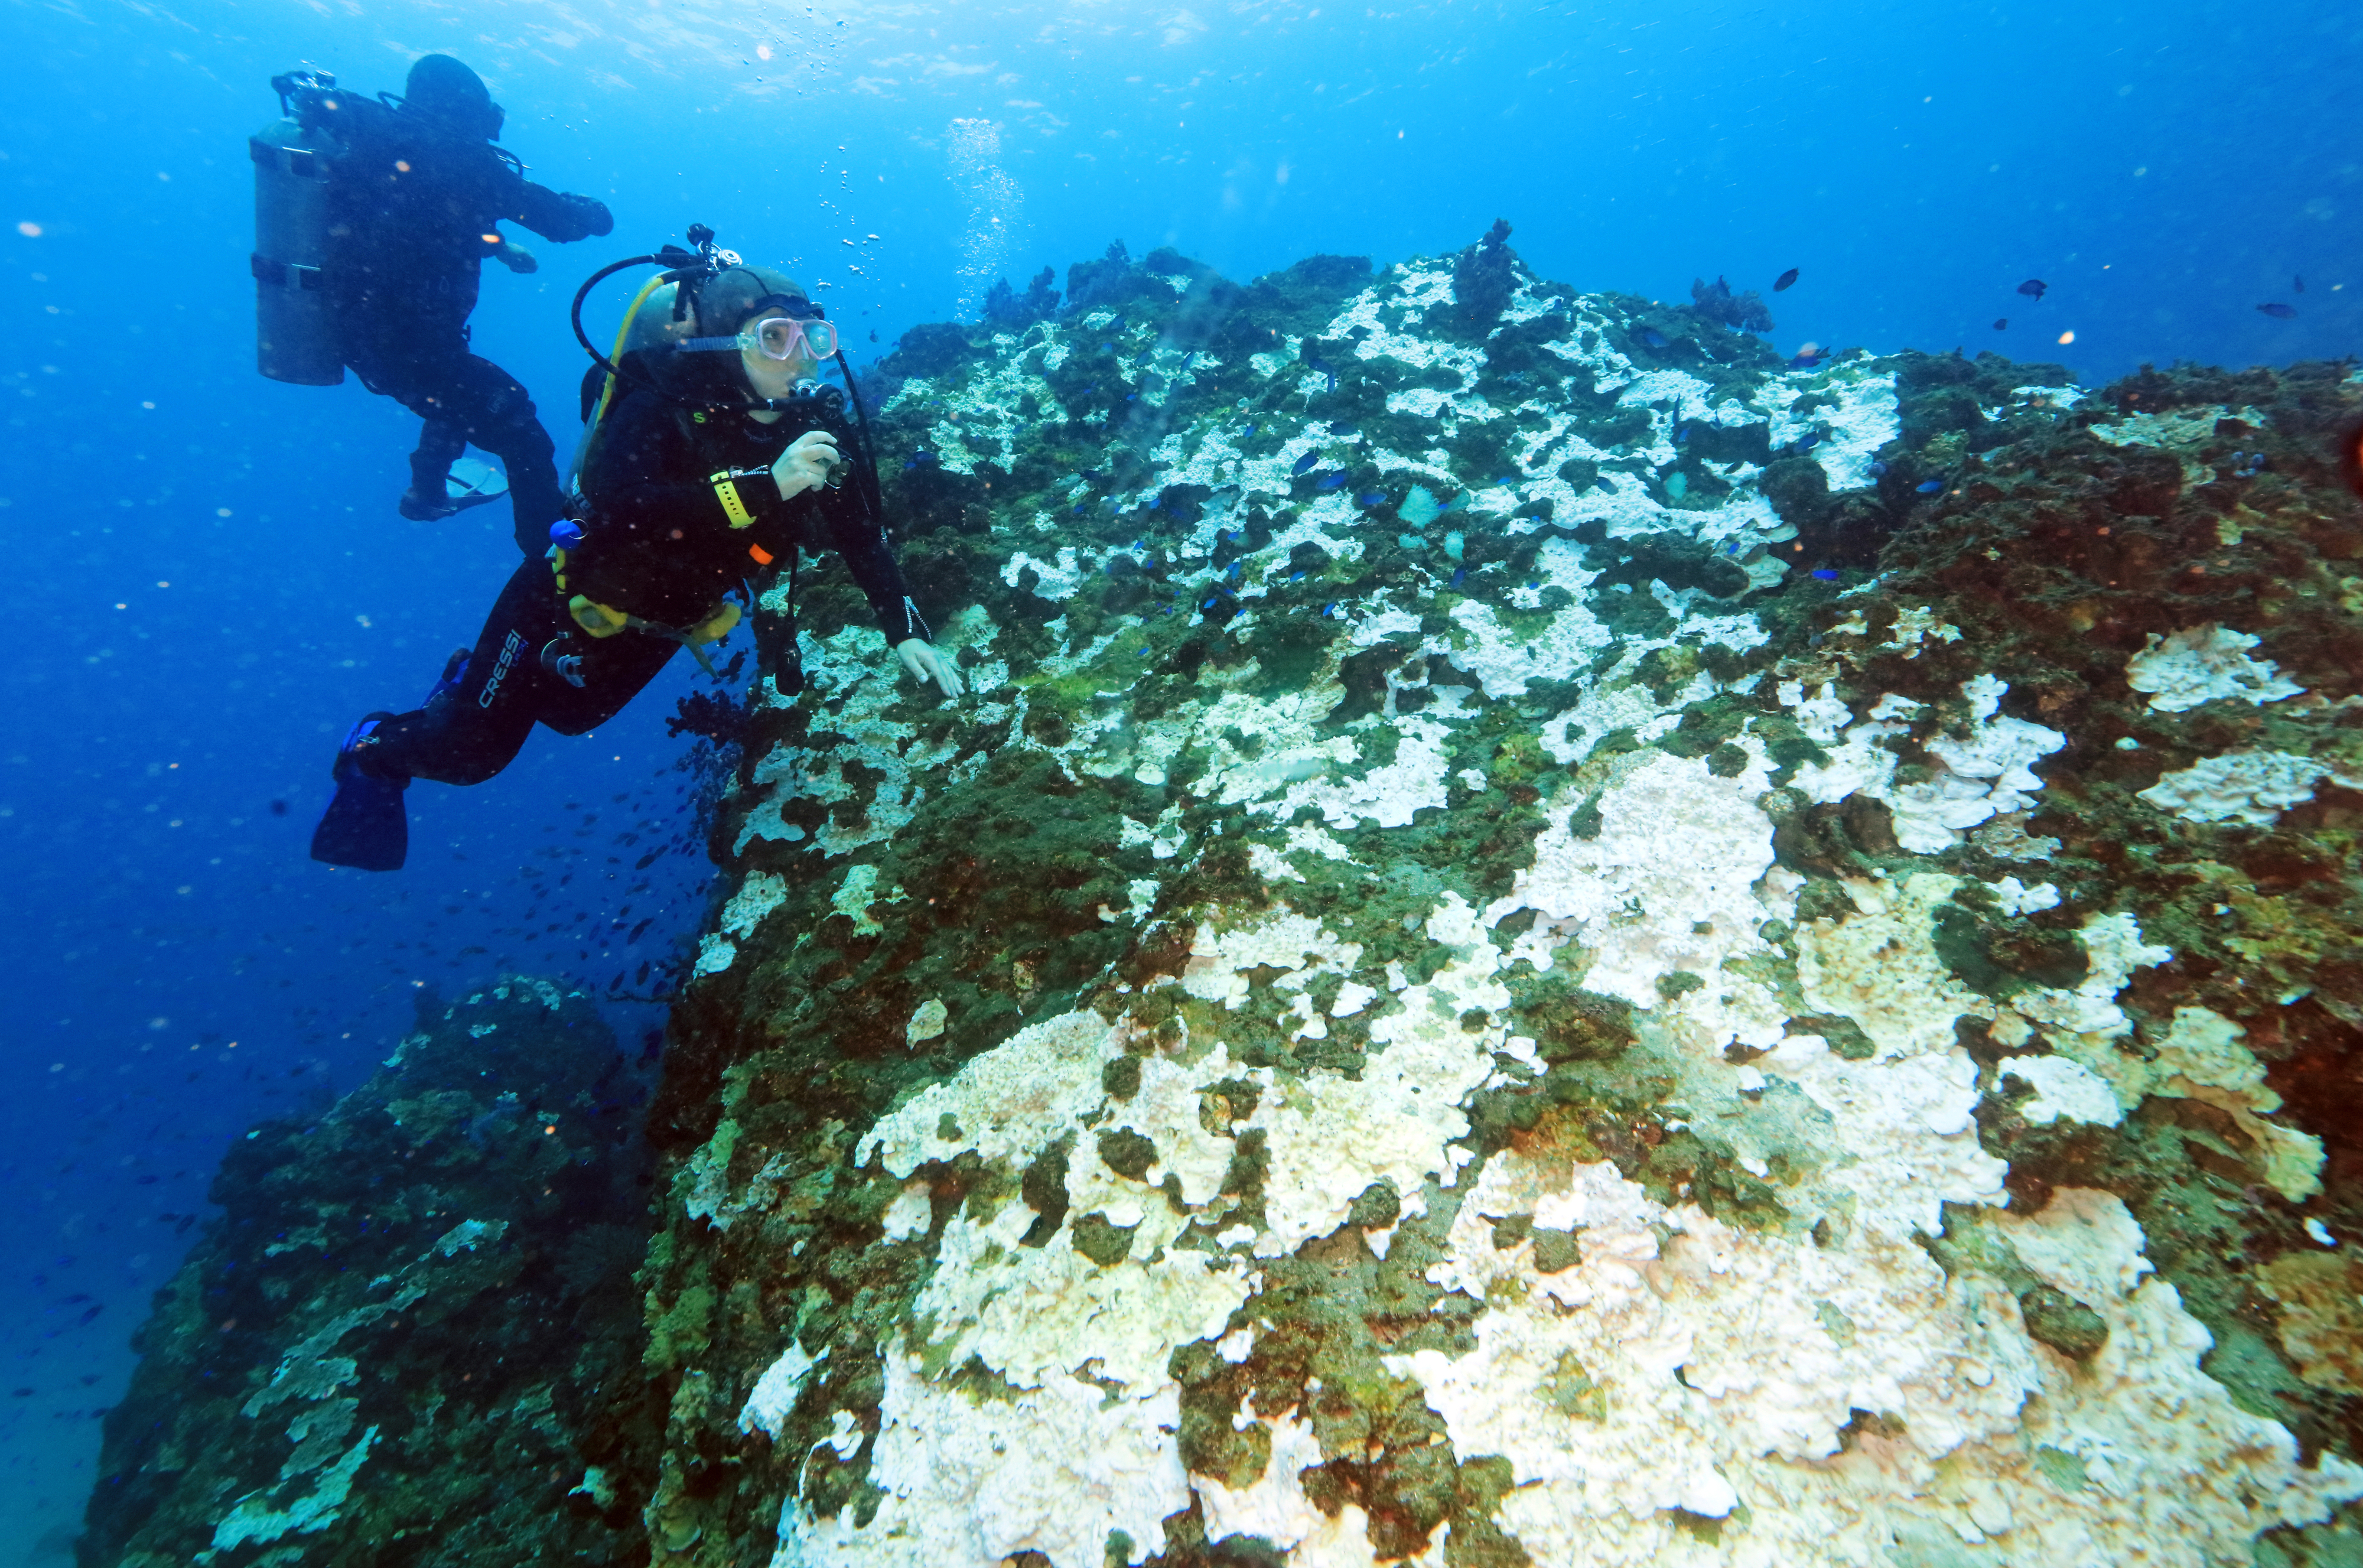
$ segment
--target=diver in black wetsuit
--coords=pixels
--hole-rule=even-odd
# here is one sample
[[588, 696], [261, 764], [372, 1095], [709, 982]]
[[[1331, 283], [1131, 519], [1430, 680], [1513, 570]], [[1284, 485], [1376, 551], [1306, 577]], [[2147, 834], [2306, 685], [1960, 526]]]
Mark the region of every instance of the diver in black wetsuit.
[[470, 351], [467, 320], [478, 298], [480, 262], [490, 254], [519, 272], [535, 270], [533, 257], [498, 234], [495, 223], [509, 221], [559, 242], [611, 233], [614, 221], [603, 203], [528, 182], [516, 156], [494, 145], [505, 116], [473, 70], [449, 56], [429, 54], [412, 65], [404, 96], [391, 106], [349, 92], [305, 83], [288, 91], [292, 112], [330, 151], [329, 240], [322, 284], [335, 309], [344, 361], [371, 391], [394, 398], [426, 421], [399, 511], [416, 521], [444, 517], [498, 493], [451, 496], [446, 486], [451, 465], [470, 443], [500, 458], [507, 474], [516, 539], [529, 556], [546, 549], [548, 527], [564, 514], [551, 442], [524, 386], [501, 368]]
[[407, 845], [401, 792], [414, 777], [466, 785], [490, 779], [513, 759], [536, 723], [578, 735], [615, 717], [682, 645], [697, 648], [726, 636], [741, 612], [726, 595], [744, 584], [752, 593], [802, 545], [830, 544], [842, 554], [905, 669], [957, 698], [963, 686], [907, 594], [871, 491], [858, 473], [838, 486], [838, 473], [865, 452], [840, 453], [838, 433], [806, 417], [828, 405], [794, 396], [835, 347], [833, 331], [796, 284], [775, 272], [732, 262], [696, 281], [678, 330], [624, 357], [582, 459], [582, 525], [559, 524], [549, 555], [520, 565], [502, 592], [472, 650], [455, 656], [424, 706], [408, 714], [371, 714], [346, 739], [333, 772], [339, 789], [313, 840], [314, 859], [375, 871], [399, 868]]

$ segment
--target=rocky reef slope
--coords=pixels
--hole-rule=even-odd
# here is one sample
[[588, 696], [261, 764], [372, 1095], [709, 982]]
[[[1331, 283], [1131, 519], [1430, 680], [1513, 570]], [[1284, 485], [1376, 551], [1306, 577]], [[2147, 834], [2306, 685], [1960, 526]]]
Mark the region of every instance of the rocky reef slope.
[[[624, 1518], [663, 1568], [1441, 1563], [2010, 1566], [2355, 1562], [2363, 1485], [2363, 517], [2332, 458], [2363, 396], [2346, 366], [2147, 373], [2091, 393], [2058, 367], [1909, 353], [1791, 362], [1690, 306], [1576, 291], [1528, 272], [1497, 230], [1462, 253], [1385, 269], [1330, 256], [1238, 286], [1168, 250], [1071, 268], [1067, 300], [997, 293], [986, 324], [915, 331], [883, 367], [877, 429], [909, 573], [974, 690], [943, 704], [904, 682], [834, 564], [809, 566], [794, 634], [771, 596], [742, 770], [715, 841], [731, 880], [681, 1005], [649, 1132], [661, 1162], [638, 1374], [560, 1414], [531, 1497], [550, 1540], [512, 1534], [468, 1561], [516, 1562]], [[218, 1552], [221, 1564], [324, 1561], [335, 1530]]]
[[1538, 280], [1494, 236], [1460, 255], [1387, 268], [1326, 257], [1239, 287], [1170, 251], [1076, 267], [1064, 315], [1004, 296], [997, 321], [915, 332], [888, 362], [881, 440], [914, 578], [975, 688], [961, 705], [922, 700], [836, 585], [807, 594], [799, 697], [779, 697], [777, 622], [743, 781], [716, 846], [738, 878], [681, 1008], [656, 1134], [676, 1161], [649, 1270], [650, 1365], [670, 1410], [648, 1522], [657, 1562], [801, 1564], [2225, 1562], [2353, 1549], [2334, 1513], [2358, 1496], [2358, 826], [2363, 826], [2363, 520], [2332, 456], [2363, 395], [2344, 367], [2153, 373], [2088, 394], [2058, 367], [1913, 354], [1792, 363], [1693, 311]]
[[417, 1029], [373, 1078], [317, 1116], [262, 1125], [234, 1147], [212, 1189], [221, 1209], [135, 1339], [143, 1358], [126, 1399], [111, 1412], [78, 1561], [93, 1568], [268, 1564], [274, 1568], [478, 1568], [485, 1563], [645, 1563], [637, 1515], [600, 1466], [618, 1466], [639, 1396], [637, 1267], [646, 1243], [645, 1152], [636, 1135], [635, 1074], [588, 999], [516, 978], [449, 1006], [422, 1000]]

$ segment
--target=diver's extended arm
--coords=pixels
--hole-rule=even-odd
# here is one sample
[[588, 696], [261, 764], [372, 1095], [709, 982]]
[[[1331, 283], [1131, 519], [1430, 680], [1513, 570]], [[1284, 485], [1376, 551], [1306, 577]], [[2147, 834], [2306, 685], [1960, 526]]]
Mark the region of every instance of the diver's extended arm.
[[613, 217], [605, 205], [593, 198], [571, 193], [558, 192], [520, 178], [517, 183], [520, 191], [514, 203], [516, 210], [501, 215], [551, 241], [569, 242], [609, 234], [614, 228]]

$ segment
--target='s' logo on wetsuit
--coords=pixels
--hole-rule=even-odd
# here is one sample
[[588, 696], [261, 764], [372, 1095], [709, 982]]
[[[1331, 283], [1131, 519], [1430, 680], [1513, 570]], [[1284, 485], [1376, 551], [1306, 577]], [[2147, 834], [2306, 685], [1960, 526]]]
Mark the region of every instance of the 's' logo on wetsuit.
[[480, 707], [488, 708], [493, 705], [501, 684], [525, 646], [524, 639], [513, 629], [505, 639], [497, 662], [478, 698]]

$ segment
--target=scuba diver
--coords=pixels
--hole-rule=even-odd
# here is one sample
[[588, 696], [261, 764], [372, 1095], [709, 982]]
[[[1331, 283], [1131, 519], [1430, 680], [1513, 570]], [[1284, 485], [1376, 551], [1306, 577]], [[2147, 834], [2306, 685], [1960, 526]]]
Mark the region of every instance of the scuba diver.
[[[829, 544], [841, 553], [905, 671], [955, 699], [964, 687], [909, 595], [888, 540], [862, 408], [832, 327], [794, 281], [714, 247], [711, 229], [691, 229], [695, 253], [673, 248], [612, 265], [587, 281], [574, 301], [576, 333], [597, 361], [584, 385], [588, 428], [578, 459], [581, 519], [554, 524], [548, 554], [520, 565], [499, 595], [473, 648], [454, 654], [422, 707], [405, 714], [370, 713], [345, 738], [331, 773], [338, 788], [312, 839], [313, 859], [365, 870], [398, 870], [407, 850], [403, 792], [414, 777], [465, 785], [493, 778], [515, 757], [535, 724], [577, 736], [615, 717], [684, 645], [710, 670], [702, 648], [727, 636], [742, 612], [727, 595], [741, 591], [751, 608], [780, 568], [790, 573], [785, 618], [758, 626], [759, 644], [782, 651], [781, 687], [794, 690], [793, 572], [799, 547]], [[617, 270], [654, 261], [668, 270], [640, 291], [609, 356], [601, 356], [581, 331], [580, 306], [593, 286]], [[842, 419], [843, 396], [816, 380], [822, 359], [836, 360], [861, 427]]]
[[[505, 115], [474, 71], [449, 55], [426, 54], [412, 65], [403, 96], [378, 101], [340, 90], [321, 72], [273, 78], [289, 117], [251, 144], [260, 172], [259, 230], [254, 270], [261, 297], [263, 373], [282, 380], [336, 382], [347, 365], [372, 392], [393, 397], [425, 421], [398, 510], [411, 520], [434, 520], [500, 496], [500, 476], [473, 461], [453, 471], [470, 443], [504, 463], [518, 545], [530, 556], [547, 547], [546, 530], [565, 510], [550, 440], [524, 386], [502, 368], [470, 351], [467, 320], [478, 298], [482, 260], [492, 255], [517, 272], [537, 270], [532, 253], [503, 238], [494, 226], [505, 219], [560, 243], [611, 233], [614, 220], [602, 202], [528, 182], [516, 156], [495, 145]], [[316, 269], [283, 266], [281, 255], [306, 250], [304, 218], [321, 226]], [[272, 210], [275, 199], [299, 207], [284, 217]], [[304, 290], [318, 299], [305, 317]]]

